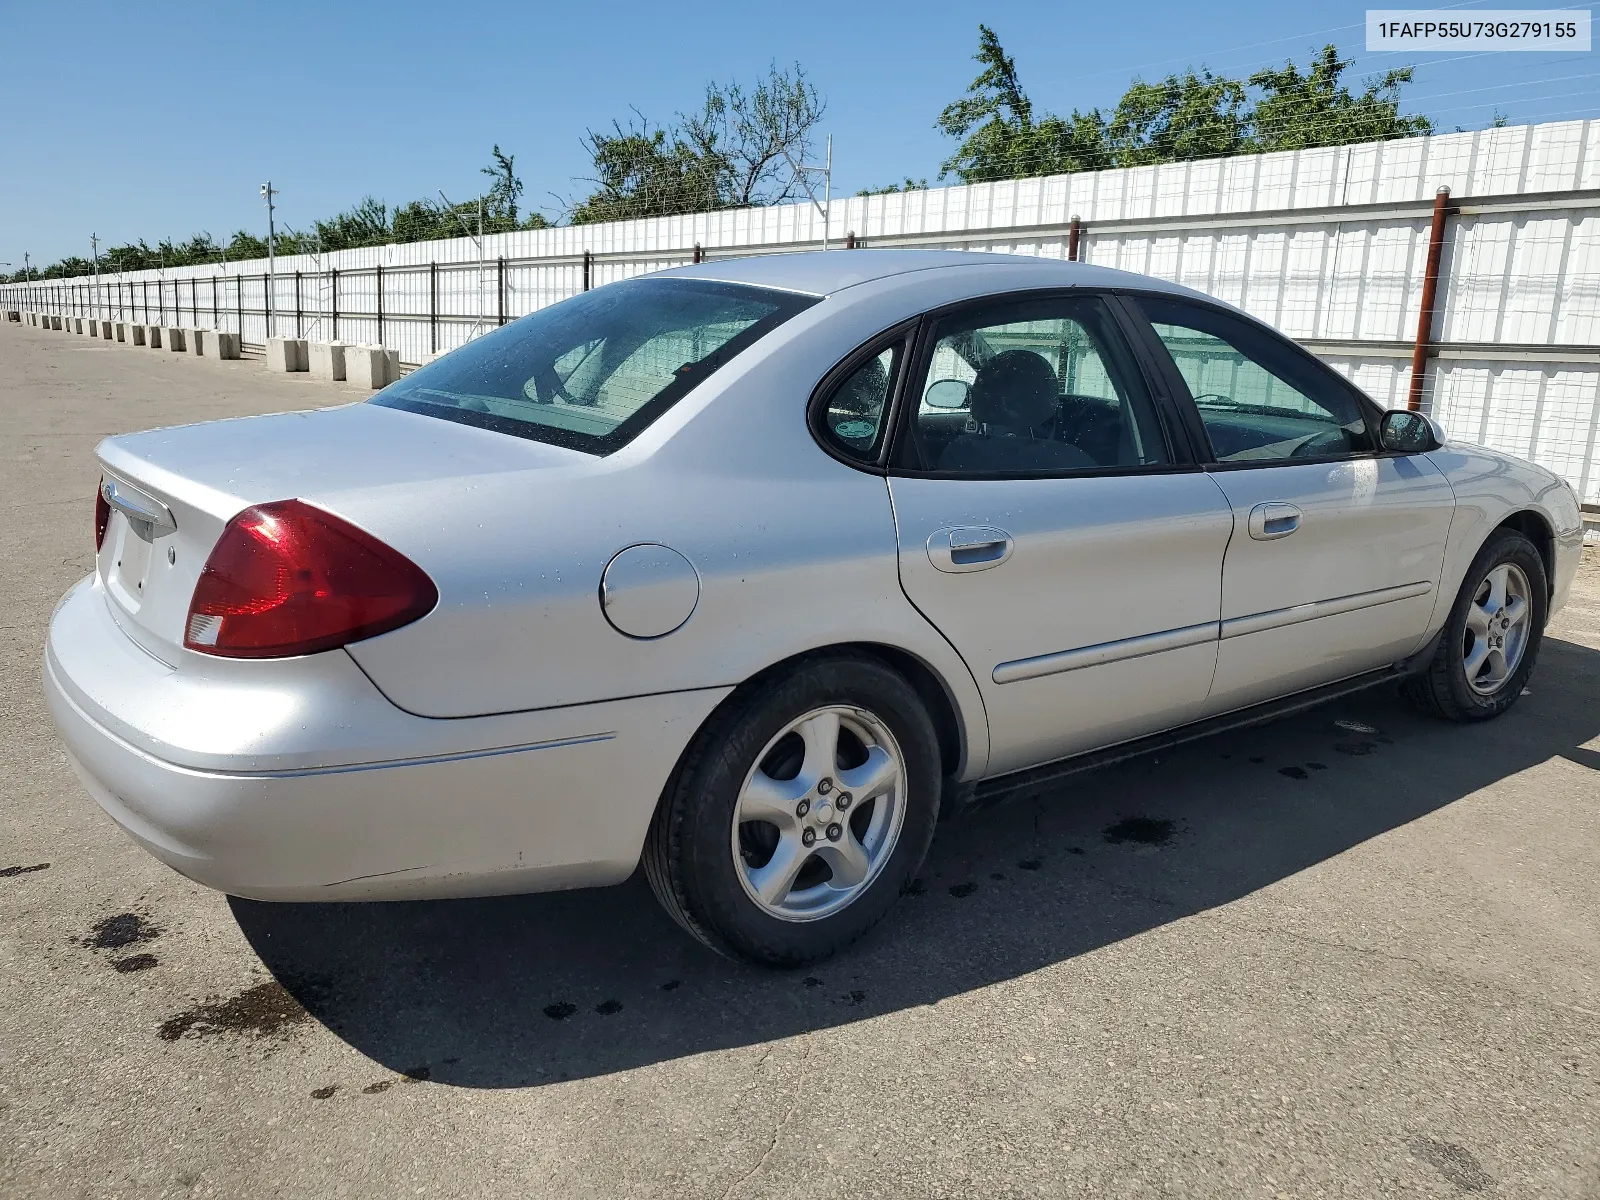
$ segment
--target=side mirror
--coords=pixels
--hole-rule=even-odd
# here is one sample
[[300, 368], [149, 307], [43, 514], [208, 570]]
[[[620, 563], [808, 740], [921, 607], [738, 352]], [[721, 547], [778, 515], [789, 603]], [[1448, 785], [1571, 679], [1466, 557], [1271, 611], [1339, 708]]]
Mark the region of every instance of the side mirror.
[[925, 391], [924, 402], [930, 408], [949, 410], [959, 410], [967, 407], [970, 390], [970, 385], [964, 381], [953, 379], [945, 379], [934, 383]]
[[1424, 414], [1406, 410], [1392, 410], [1384, 413], [1379, 426], [1379, 437], [1382, 448], [1386, 451], [1404, 454], [1422, 453], [1440, 448], [1444, 439], [1444, 431], [1438, 424]]

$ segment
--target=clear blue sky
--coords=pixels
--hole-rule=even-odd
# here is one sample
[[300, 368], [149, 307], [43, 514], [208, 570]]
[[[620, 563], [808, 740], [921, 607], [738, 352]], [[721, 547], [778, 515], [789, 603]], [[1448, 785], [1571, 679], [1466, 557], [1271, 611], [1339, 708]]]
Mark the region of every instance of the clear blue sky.
[[[829, 101], [825, 127], [835, 138], [836, 189], [847, 192], [912, 176], [933, 178], [952, 145], [932, 127], [936, 116], [971, 80], [979, 19], [996, 28], [1037, 108], [1056, 111], [1112, 105], [1135, 75], [1154, 78], [1193, 64], [1237, 75], [1333, 41], [1367, 74], [1409, 61], [1419, 68], [1407, 108], [1432, 115], [1444, 129], [1482, 127], [1498, 111], [1515, 123], [1600, 115], [1600, 62], [1593, 54], [1366, 55], [1363, 6], [1343, 2], [1309, 5], [1253, 0], [1134, 0], [1113, 4], [922, 0], [917, 4], [661, 2], [425, 4], [282, 0], [266, 6], [0, 2], [0, 260], [46, 262], [87, 250], [91, 231], [107, 242], [266, 227], [258, 187], [269, 176], [281, 191], [280, 219], [301, 229], [370, 193], [393, 204], [444, 190], [454, 199], [478, 193], [492, 142], [513, 153], [530, 202], [554, 215], [562, 197], [582, 194], [582, 133], [638, 110], [658, 121], [696, 105], [707, 79], [751, 78], [770, 62], [802, 62]], [[1450, 6], [1501, 7], [1507, 0]]]

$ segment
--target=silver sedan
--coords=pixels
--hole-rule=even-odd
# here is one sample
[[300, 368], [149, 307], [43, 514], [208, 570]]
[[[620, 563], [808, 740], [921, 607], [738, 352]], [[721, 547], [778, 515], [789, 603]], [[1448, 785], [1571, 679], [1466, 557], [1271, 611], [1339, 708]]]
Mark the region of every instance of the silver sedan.
[[45, 653], [48, 703], [90, 795], [148, 851], [199, 882], [243, 896], [289, 901], [482, 895], [616, 883], [639, 867], [683, 928], [719, 951], [780, 965], [835, 952], [879, 921], [924, 859], [939, 816], [974, 799], [1394, 679], [1426, 710], [1457, 722], [1491, 719], [1516, 702], [1575, 571], [1583, 527], [1572, 489], [1541, 467], [1450, 441], [1422, 414], [1382, 411], [1345, 379], [1255, 319], [1180, 286], [1079, 264], [966, 253], [861, 251], [714, 262], [606, 286], [534, 313], [404, 377], [363, 404], [152, 431], [102, 443], [96, 567], [57, 607]]

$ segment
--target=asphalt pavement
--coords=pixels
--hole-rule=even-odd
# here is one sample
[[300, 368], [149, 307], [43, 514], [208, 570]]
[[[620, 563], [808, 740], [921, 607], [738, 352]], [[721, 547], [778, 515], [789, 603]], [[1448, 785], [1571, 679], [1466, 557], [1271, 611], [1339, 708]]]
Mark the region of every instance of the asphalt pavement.
[[355, 388], [15, 325], [0, 326], [0, 680], [0, 1195], [15, 1196], [1352, 1197], [1600, 1197], [1600, 563], [1590, 550], [1572, 602], [1551, 626], [1528, 694], [1505, 719], [1468, 729], [1426, 720], [1384, 690], [1013, 800], [944, 825], [918, 883], [879, 930], [844, 956], [807, 971], [771, 972], [729, 963], [691, 943], [657, 908], [641, 878], [607, 890], [489, 900], [379, 905], [278, 906], [230, 899], [186, 881], [137, 849], [85, 794], [70, 771], [41, 702], [41, 648], [53, 603], [91, 567], [95, 443], [116, 431], [358, 400]]

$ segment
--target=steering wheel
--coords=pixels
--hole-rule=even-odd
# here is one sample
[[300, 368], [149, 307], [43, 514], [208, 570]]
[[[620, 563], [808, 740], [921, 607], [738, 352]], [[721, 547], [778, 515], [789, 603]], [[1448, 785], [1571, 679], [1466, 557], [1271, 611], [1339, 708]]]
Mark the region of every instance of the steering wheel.
[[1348, 448], [1344, 431], [1338, 429], [1323, 431], [1309, 438], [1298, 446], [1291, 452], [1290, 457], [1320, 457], [1344, 452]]

